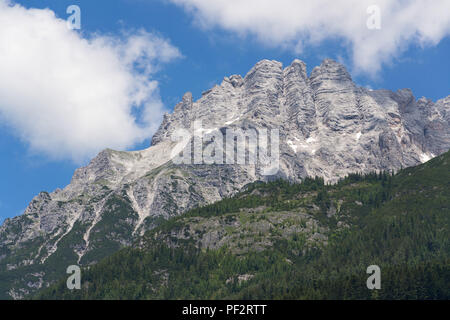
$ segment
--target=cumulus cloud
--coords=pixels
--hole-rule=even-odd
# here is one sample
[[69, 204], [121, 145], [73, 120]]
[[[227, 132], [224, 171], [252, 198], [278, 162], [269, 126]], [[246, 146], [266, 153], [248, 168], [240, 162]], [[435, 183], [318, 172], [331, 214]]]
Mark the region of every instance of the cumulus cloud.
[[[442, 39], [450, 35], [450, 1], [446, 0], [316, 0], [213, 0], [169, 0], [182, 7], [195, 17], [195, 21], [203, 28], [219, 27], [243, 35], [253, 35], [266, 44], [291, 48], [299, 53], [310, 45], [316, 45], [327, 39], [340, 39], [350, 50], [350, 55], [356, 70], [374, 75], [384, 63], [389, 63], [411, 45], [425, 46], [438, 44]], [[369, 8], [374, 5], [380, 9], [381, 29], [367, 28], [368, 20], [376, 17], [376, 11]], [[372, 19], [370, 25], [374, 25]]]
[[83, 161], [105, 147], [126, 149], [152, 136], [165, 110], [158, 93], [158, 82], [151, 78], [161, 65], [181, 56], [180, 52], [165, 39], [142, 30], [115, 37], [96, 35], [84, 37], [79, 33], [68, 29], [66, 21], [56, 17], [54, 12], [48, 9], [27, 9], [8, 0], [0, 0], [0, 121], [7, 124], [32, 150], [57, 158], [70, 158], [76, 161]]

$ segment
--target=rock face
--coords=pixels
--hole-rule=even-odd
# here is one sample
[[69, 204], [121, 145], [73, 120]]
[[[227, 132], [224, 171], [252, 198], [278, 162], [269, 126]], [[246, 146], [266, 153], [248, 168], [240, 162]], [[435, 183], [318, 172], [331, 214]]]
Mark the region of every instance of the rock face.
[[[352, 172], [369, 172], [377, 170], [394, 170], [419, 164], [450, 150], [450, 97], [434, 102], [424, 98], [416, 99], [408, 88], [394, 92], [386, 90], [371, 90], [357, 86], [343, 65], [331, 60], [326, 60], [312, 71], [308, 78], [305, 64], [297, 59], [285, 69], [280, 62], [264, 60], [257, 63], [244, 78], [237, 75], [225, 77], [222, 83], [205, 92], [199, 100], [194, 102], [191, 94], [187, 92], [172, 114], [166, 114], [148, 149], [134, 152], [103, 151], [86, 167], [77, 169], [69, 186], [51, 193], [41, 193], [33, 199], [23, 215], [5, 221], [0, 228], [0, 277], [5, 276], [0, 282], [0, 298], [20, 298], [64, 274], [70, 264], [91, 264], [127, 245], [146, 230], [151, 229], [164, 219], [181, 214], [191, 208], [213, 202], [234, 194], [251, 182], [276, 178], [298, 181], [307, 176], [322, 176], [326, 181], [334, 182]], [[173, 160], [181, 143], [172, 140], [172, 136], [181, 128], [195, 128], [194, 121], [201, 121], [200, 134], [225, 133], [228, 128], [247, 130], [279, 130], [279, 170], [271, 176], [263, 175], [260, 161], [253, 164], [176, 164]], [[227, 156], [234, 150], [218, 149]], [[189, 146], [194, 137], [188, 136], [186, 140]]]

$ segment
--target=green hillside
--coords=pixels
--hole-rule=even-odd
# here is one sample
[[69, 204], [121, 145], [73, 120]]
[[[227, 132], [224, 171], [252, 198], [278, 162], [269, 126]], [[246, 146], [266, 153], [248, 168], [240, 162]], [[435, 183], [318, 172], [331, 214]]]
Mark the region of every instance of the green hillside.
[[[65, 275], [60, 275], [63, 280], [37, 294], [36, 299], [320, 299], [450, 299], [450, 153], [446, 153], [420, 166], [403, 170], [394, 176], [388, 173], [363, 175], [353, 174], [335, 185], [325, 185], [321, 179], [306, 179], [302, 184], [291, 184], [285, 181], [252, 184], [237, 196], [205, 207], [192, 210], [186, 214], [168, 221], [148, 233], [132, 248], [124, 249], [82, 272], [82, 290], [71, 291], [66, 288]], [[381, 269], [381, 290], [368, 290], [366, 285], [368, 265], [378, 265]]]

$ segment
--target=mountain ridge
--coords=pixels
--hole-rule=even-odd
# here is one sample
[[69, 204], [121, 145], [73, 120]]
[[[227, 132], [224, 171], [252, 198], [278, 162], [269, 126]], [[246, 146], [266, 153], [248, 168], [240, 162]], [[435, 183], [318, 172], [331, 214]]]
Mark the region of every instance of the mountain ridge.
[[[412, 299], [419, 300], [432, 299], [441, 300], [450, 298], [450, 241], [448, 237], [450, 225], [450, 153], [448, 152], [418, 166], [404, 169], [395, 174], [383, 172], [365, 175], [353, 174], [333, 185], [325, 185], [323, 179], [305, 179], [300, 185], [282, 180], [251, 184], [237, 195], [204, 207], [191, 210], [185, 214], [171, 219], [145, 234], [132, 247], [123, 249], [88, 269], [83, 269], [81, 290], [68, 291], [64, 277], [55, 285], [38, 293], [36, 299], [261, 299]], [[381, 290], [369, 290], [366, 286], [368, 265], [377, 265], [381, 271]]]
[[[245, 185], [259, 180], [266, 181], [280, 178], [298, 182], [309, 176], [319, 176], [332, 183], [351, 173], [393, 170], [420, 164], [450, 149], [450, 96], [434, 102], [424, 98], [416, 99], [408, 88], [394, 92], [387, 90], [371, 90], [357, 86], [344, 66], [330, 59], [325, 60], [307, 76], [306, 64], [296, 58], [291, 65], [284, 68], [280, 62], [268, 60], [259, 61], [245, 76], [233, 75], [204, 93], [200, 99], [193, 101], [192, 94], [186, 93], [171, 114], [166, 114], [149, 147], [141, 151], [123, 152], [107, 149], [99, 153], [87, 166], [76, 170], [70, 184], [63, 189], [50, 193], [41, 193], [33, 199], [23, 215], [5, 221], [0, 228], [0, 272], [12, 274], [16, 272], [19, 278], [0, 287], [7, 288], [5, 295], [20, 298], [52, 280], [51, 272], [42, 272], [52, 265], [58, 270], [70, 264], [88, 265], [96, 262], [123, 247], [130, 245], [134, 238], [155, 227], [168, 218], [179, 215], [195, 207], [215, 202], [239, 192]], [[279, 171], [274, 176], [262, 175], [262, 164], [174, 164], [173, 151], [179, 144], [171, 139], [179, 128], [191, 130], [196, 120], [202, 122], [202, 133], [224, 133], [228, 128], [246, 130], [262, 129], [279, 130]], [[222, 150], [226, 156], [235, 150]], [[14, 286], [22, 289], [10, 292]]]

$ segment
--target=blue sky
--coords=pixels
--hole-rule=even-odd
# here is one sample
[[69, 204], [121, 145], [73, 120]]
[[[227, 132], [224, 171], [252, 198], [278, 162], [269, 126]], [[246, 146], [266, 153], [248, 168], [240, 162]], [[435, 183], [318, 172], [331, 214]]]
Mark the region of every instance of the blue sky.
[[[167, 110], [171, 110], [185, 92], [191, 91], [196, 98], [216, 83], [220, 83], [224, 76], [235, 74], [244, 75], [260, 59], [276, 59], [287, 66], [295, 57], [305, 61], [310, 71], [325, 58], [329, 57], [341, 61], [347, 65], [357, 83], [375, 89], [384, 88], [394, 90], [402, 88], [411, 88], [417, 97], [425, 96], [435, 101], [450, 94], [450, 38], [445, 35], [431, 45], [424, 46], [413, 41], [404, 44], [401, 52], [397, 53], [395, 57], [383, 60], [380, 69], [375, 72], [360, 72], [352, 56], [348, 43], [340, 38], [327, 38], [317, 44], [304, 43], [301, 53], [288, 45], [279, 44], [271, 45], [269, 41], [263, 41], [256, 31], [251, 30], [243, 35], [233, 29], [226, 20], [221, 24], [200, 25], [201, 19], [180, 3], [190, 1], [142, 0], [29, 0], [16, 2], [28, 8], [51, 8], [59, 18], [67, 18], [66, 9], [69, 5], [76, 4], [81, 8], [82, 26], [81, 33], [82, 37], [89, 37], [94, 33], [120, 38], [126, 29], [130, 34], [142, 28], [170, 42], [182, 55], [161, 66], [158, 71], [151, 74], [152, 79], [157, 81], [160, 99]], [[30, 141], [18, 135], [12, 124], [0, 118], [0, 199], [0, 220], [20, 214], [36, 194], [43, 190], [50, 191], [63, 187], [69, 183], [74, 170], [81, 165], [86, 163], [86, 159], [75, 161], [69, 157], [54, 158], [36, 148], [30, 148]], [[149, 146], [149, 137], [128, 148], [139, 149]], [[28, 88], [23, 88], [23, 95], [27, 95]], [[448, 33], [448, 25], [443, 26]], [[198, 7], [197, 12], [201, 11], [203, 7]]]

